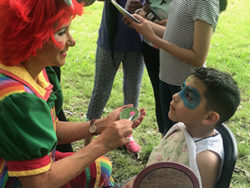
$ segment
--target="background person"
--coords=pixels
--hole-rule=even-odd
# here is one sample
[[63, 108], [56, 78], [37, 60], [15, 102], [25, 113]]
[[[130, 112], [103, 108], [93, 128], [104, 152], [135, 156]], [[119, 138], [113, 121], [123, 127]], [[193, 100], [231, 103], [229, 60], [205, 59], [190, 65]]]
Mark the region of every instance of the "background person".
[[170, 5], [167, 23], [165, 27], [147, 20], [136, 14], [135, 15], [136, 19], [142, 20], [140, 24], [133, 22], [130, 18], [125, 18], [127, 22], [155, 46], [160, 47], [160, 70], [159, 74], [160, 84], [159, 88], [160, 94], [160, 102], [162, 114], [163, 115], [164, 127], [160, 131], [164, 134], [171, 128], [174, 123], [168, 117], [169, 106], [173, 94], [179, 91], [183, 82], [195, 67], [205, 66], [206, 57], [207, 57], [212, 36], [217, 24], [220, 12], [226, 9], [227, 0], [173, 0]]
[[[160, 60], [159, 57], [159, 49], [158, 47], [153, 45], [151, 42], [144, 38], [142, 46], [142, 49], [144, 60], [147, 70], [153, 89], [155, 101], [155, 113], [158, 127], [160, 132], [164, 135], [164, 126], [163, 117], [161, 109], [160, 101], [159, 82], [160, 82], [159, 75]], [[170, 3], [173, 1], [171, 0], [164, 0], [166, 1], [158, 0], [146, 0], [145, 5], [144, 3], [142, 7], [142, 2], [134, 0], [129, 0], [126, 5], [126, 6], [129, 11], [130, 12], [134, 13], [135, 12], [144, 18], [153, 22], [160, 25], [165, 26], [167, 21]]]
[[[104, 5], [97, 43], [95, 63], [95, 77], [94, 86], [86, 115], [87, 120], [99, 118], [101, 117], [104, 108], [110, 96], [115, 76], [121, 63], [123, 67], [123, 86], [124, 104], [133, 104], [134, 108], [138, 106], [140, 87], [144, 69], [144, 64], [142, 54], [142, 38], [135, 30], [128, 27], [122, 20], [122, 16], [110, 1], [104, 1]], [[116, 2], [125, 8], [126, 0], [119, 0]], [[87, 144], [90, 140], [86, 140]]]

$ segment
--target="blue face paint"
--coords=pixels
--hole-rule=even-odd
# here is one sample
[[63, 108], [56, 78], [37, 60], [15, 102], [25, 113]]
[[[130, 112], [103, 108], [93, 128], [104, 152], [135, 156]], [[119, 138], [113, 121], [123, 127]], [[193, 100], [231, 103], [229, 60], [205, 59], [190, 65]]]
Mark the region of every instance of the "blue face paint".
[[194, 109], [195, 108], [199, 105], [200, 101], [200, 96], [199, 92], [195, 88], [188, 86], [187, 87], [185, 81], [182, 86], [182, 89], [178, 94], [182, 100], [185, 106], [190, 109]]

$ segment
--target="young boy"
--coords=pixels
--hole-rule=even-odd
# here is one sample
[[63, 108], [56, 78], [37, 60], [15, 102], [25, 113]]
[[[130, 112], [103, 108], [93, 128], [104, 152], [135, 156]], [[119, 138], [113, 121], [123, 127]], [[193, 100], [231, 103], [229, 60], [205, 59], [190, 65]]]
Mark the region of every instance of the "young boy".
[[[215, 128], [230, 118], [235, 112], [240, 102], [240, 94], [237, 84], [230, 75], [211, 68], [203, 68], [203, 67], [194, 70], [184, 83], [180, 92], [173, 95], [168, 115], [170, 119], [178, 123], [171, 128], [161, 142], [152, 152], [149, 158], [147, 166], [156, 162], [169, 161], [173, 161], [182, 163], [188, 166], [194, 171], [198, 178], [202, 187], [213, 187], [219, 177], [224, 158], [224, 152], [222, 138]], [[132, 187], [134, 178], [122, 187]]]

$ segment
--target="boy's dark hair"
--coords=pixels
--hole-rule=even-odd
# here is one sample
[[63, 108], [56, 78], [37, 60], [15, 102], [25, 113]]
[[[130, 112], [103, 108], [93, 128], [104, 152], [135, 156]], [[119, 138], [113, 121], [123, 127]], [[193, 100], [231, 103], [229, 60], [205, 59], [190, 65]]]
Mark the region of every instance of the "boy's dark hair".
[[240, 94], [239, 89], [235, 80], [227, 73], [222, 72], [212, 68], [206, 68], [202, 67], [194, 70], [191, 74], [192, 75], [193, 75], [200, 80], [201, 80], [206, 87], [205, 94], [204, 94], [207, 100], [207, 110], [213, 110], [220, 114], [220, 119], [217, 125], [226, 121], [234, 114], [240, 102]]

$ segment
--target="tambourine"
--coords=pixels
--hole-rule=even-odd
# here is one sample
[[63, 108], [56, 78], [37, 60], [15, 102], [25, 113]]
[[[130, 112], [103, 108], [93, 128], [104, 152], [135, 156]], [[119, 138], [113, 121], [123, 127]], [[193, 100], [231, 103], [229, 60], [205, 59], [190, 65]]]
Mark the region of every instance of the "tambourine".
[[199, 182], [197, 177], [192, 170], [188, 167], [182, 164], [174, 162], [158, 162], [160, 163], [155, 163], [147, 167], [140, 172], [136, 177], [133, 186], [133, 188], [199, 188]]

